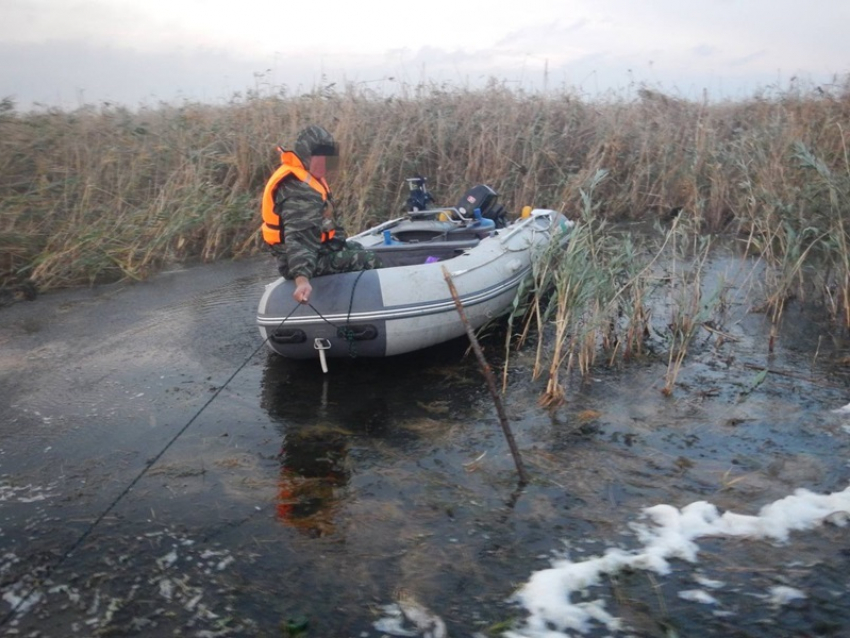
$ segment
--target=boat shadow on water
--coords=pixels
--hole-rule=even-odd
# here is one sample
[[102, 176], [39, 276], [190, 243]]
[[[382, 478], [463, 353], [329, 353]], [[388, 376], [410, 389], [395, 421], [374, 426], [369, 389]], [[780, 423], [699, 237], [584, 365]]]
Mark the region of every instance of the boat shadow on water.
[[269, 353], [262, 375], [261, 406], [276, 426], [282, 438], [278, 456], [280, 467], [277, 488], [276, 515], [281, 522], [311, 537], [331, 535], [336, 531], [335, 518], [348, 493], [354, 461], [351, 454], [353, 447], [362, 452], [376, 446], [406, 455], [421, 442], [419, 429], [407, 425], [431, 421], [438, 429], [436, 417], [450, 415], [453, 421], [471, 413], [470, 392], [480, 396], [481, 388], [472, 386], [471, 359], [463, 357], [469, 342], [461, 338], [423, 351], [382, 359], [339, 359], [332, 361], [329, 372], [324, 374], [316, 361], [294, 361]]

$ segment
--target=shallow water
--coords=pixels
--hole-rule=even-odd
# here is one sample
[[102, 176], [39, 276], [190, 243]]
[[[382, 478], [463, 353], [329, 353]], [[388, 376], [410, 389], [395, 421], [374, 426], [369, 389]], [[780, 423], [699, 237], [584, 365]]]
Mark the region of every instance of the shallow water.
[[[775, 353], [768, 356], [765, 317], [745, 312], [750, 291], [732, 299], [724, 344], [713, 333], [702, 332], [670, 398], [662, 395], [665, 367], [639, 362], [620, 369], [599, 368], [587, 383], [572, 382], [567, 404], [551, 412], [537, 403], [546, 382], [531, 380], [533, 348], [511, 355], [505, 406], [533, 482], [521, 490], [486, 385], [462, 342], [398, 359], [333, 361], [326, 376], [315, 362], [288, 362], [264, 352], [254, 323], [256, 304], [274, 265], [259, 259], [169, 272], [150, 282], [57, 293], [0, 310], [0, 570], [4, 595], [2, 635], [284, 635], [376, 637], [387, 634], [395, 603], [418, 604], [443, 620], [450, 636], [496, 635], [525, 612], [508, 600], [512, 592], [561, 551], [580, 556], [637, 544], [629, 526], [646, 506], [706, 501], [746, 514], [801, 487], [825, 493], [847, 487], [850, 419], [829, 412], [850, 400], [842, 343], [806, 312], [789, 312]], [[680, 562], [668, 577], [639, 572], [619, 575], [587, 595], [603, 599], [634, 636], [706, 635], [839, 635], [850, 622], [847, 593], [850, 542], [844, 529], [826, 525], [779, 547], [764, 541], [708, 539], [697, 565]], [[696, 576], [726, 582], [714, 607], [682, 599], [677, 592], [693, 588]], [[810, 597], [777, 609], [760, 596], [776, 583], [804, 589]], [[501, 357], [499, 342], [484, 343], [495, 366]], [[763, 365], [773, 370], [757, 384]]]

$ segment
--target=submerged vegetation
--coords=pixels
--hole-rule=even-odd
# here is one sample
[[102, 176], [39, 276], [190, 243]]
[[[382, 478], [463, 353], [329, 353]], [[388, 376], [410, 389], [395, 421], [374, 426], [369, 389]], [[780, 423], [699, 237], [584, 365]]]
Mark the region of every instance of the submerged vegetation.
[[[586, 376], [601, 355], [607, 363], [643, 355], [653, 313], [666, 312], [659, 335], [669, 368], [664, 391], [669, 394], [696, 331], [703, 327], [722, 335], [715, 318], [724, 309], [724, 289], [705, 290], [701, 275], [715, 235], [735, 237], [758, 267], [759, 309], [778, 327], [790, 299], [820, 303], [840, 328], [850, 328], [850, 240], [847, 217], [850, 194], [850, 77], [830, 87], [792, 86], [732, 102], [686, 101], [643, 86], [629, 95], [590, 100], [566, 91], [530, 94], [493, 84], [482, 90], [420, 85], [386, 97], [358, 87], [324, 88], [303, 95], [255, 92], [234, 96], [227, 104], [163, 104], [132, 109], [109, 105], [18, 113], [9, 99], [0, 104], [0, 286], [33, 285], [42, 290], [119, 279], [143, 279], [168, 263], [244, 256], [259, 251], [259, 198], [266, 179], [277, 163], [276, 145], [291, 143], [300, 127], [321, 122], [334, 133], [344, 151], [334, 185], [338, 211], [349, 230], [355, 232], [402, 210], [405, 177], [425, 175], [439, 204], [453, 204], [470, 185], [484, 182], [495, 188], [507, 210], [519, 211], [524, 205], [560, 209], [579, 222], [567, 250], [539, 264], [530, 301], [516, 306], [508, 346], [522, 345], [532, 330], [540, 335], [535, 376], [549, 375], [544, 401], [554, 405], [565, 396], [560, 374], [574, 370]], [[643, 222], [652, 232], [624, 232], [622, 222]]]

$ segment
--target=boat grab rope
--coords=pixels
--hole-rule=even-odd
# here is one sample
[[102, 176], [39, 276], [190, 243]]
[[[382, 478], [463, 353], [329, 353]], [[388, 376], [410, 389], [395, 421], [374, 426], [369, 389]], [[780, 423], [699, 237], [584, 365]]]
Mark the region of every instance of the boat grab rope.
[[[233, 380], [265, 346], [270, 337], [266, 337], [262, 342], [236, 369], [229, 377], [176, 433], [155, 456], [149, 459], [141, 470], [125, 488], [111, 502], [56, 561], [53, 565], [47, 565], [44, 575], [36, 580], [17, 601], [6, 615], [0, 619], [0, 627], [5, 626], [16, 614], [21, 607], [35, 594], [37, 590], [55, 570], [59, 568], [84, 542], [104, 519], [127, 495], [172, 446], [200, 416], [206, 409], [229, 385]], [[276, 329], [280, 328], [292, 315], [298, 308], [300, 304], [296, 304], [292, 311], [280, 323]], [[268, 333], [273, 335], [273, 330]]]
[[[314, 306], [308, 303], [309, 306], [317, 315], [321, 319], [329, 325], [337, 330], [337, 334], [348, 342], [349, 350], [349, 355], [352, 359], [357, 357], [356, 346], [353, 329], [352, 331], [350, 327], [350, 319], [353, 308], [353, 304], [355, 291], [360, 279], [367, 270], [361, 270], [358, 274], [352, 286], [351, 292], [345, 325], [341, 326], [336, 325], [328, 319]], [[289, 318], [289, 316], [280, 323], [282, 324]]]

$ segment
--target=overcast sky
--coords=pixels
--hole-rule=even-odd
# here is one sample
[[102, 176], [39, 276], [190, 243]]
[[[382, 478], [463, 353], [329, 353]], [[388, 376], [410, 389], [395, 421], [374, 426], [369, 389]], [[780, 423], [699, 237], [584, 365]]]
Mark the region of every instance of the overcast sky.
[[431, 82], [476, 87], [491, 77], [528, 90], [570, 88], [589, 95], [609, 91], [624, 93], [642, 82], [683, 97], [698, 97], [705, 88], [713, 99], [749, 95], [771, 86], [786, 87], [794, 76], [808, 83], [823, 84], [850, 71], [850, 3], [845, 0], [611, 0], [528, 0], [499, 2], [478, 0], [329, 0], [296, 3], [265, 0], [0, 0], [0, 98], [12, 96], [21, 109], [36, 103], [69, 107], [106, 101], [135, 105], [188, 99], [221, 102], [246, 89], [274, 90], [283, 85], [296, 92], [327, 82], [362, 82], [381, 92]]

